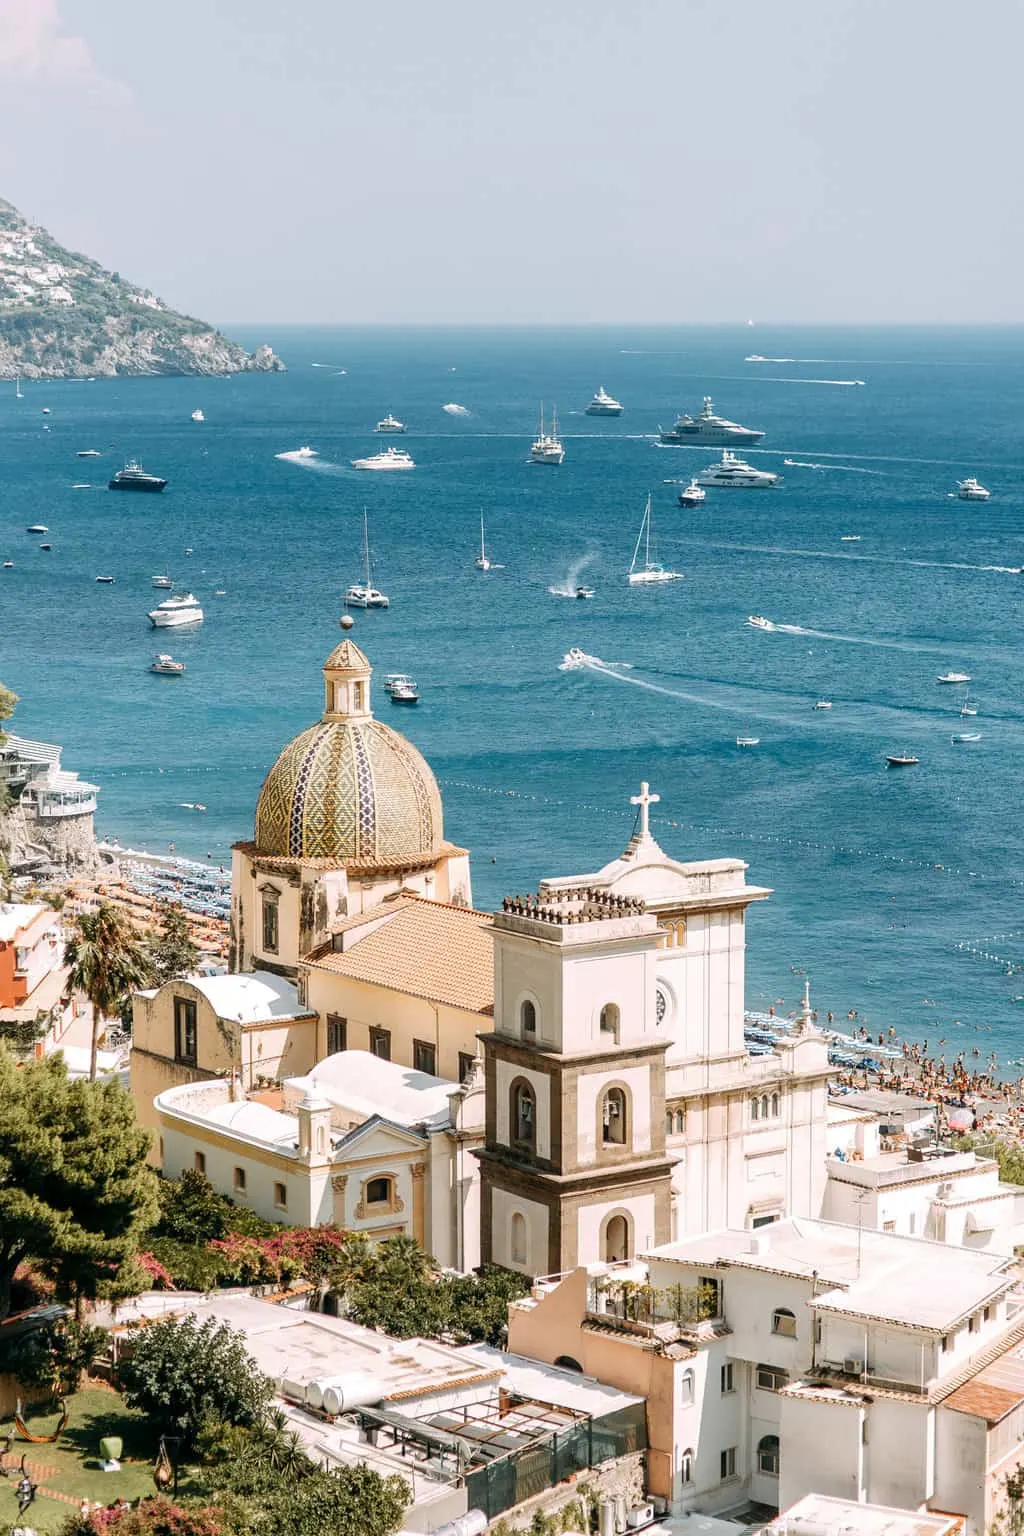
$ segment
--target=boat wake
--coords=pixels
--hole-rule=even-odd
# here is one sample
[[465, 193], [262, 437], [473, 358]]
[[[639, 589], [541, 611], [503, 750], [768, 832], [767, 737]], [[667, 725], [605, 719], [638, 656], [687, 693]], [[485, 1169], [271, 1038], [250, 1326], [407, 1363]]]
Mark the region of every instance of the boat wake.
[[661, 543], [690, 544], [707, 548], [811, 559], [872, 563], [893, 566], [907, 566], [921, 568], [1007, 574], [1018, 576], [1024, 573], [1024, 567], [901, 558], [876, 554], [828, 551], [779, 546], [763, 546], [720, 540], [714, 540], [696, 536], [667, 536]]
[[777, 382], [793, 384], [824, 385], [828, 386], [849, 387], [865, 386], [865, 381], [860, 379], [835, 379], [813, 378], [800, 378], [780, 376], [770, 376], [762, 375], [761, 380], [767, 382]]
[[580, 577], [587, 566], [593, 562], [595, 557], [592, 553], [584, 556], [571, 565], [562, 584], [549, 586], [547, 590], [552, 595], [569, 598], [576, 598], [580, 585]]
[[835, 470], [844, 472], [857, 473], [878, 476], [884, 475], [885, 472], [862, 467], [831, 463], [823, 463], [808, 461], [801, 461], [788, 458], [784, 458], [783, 462], [786, 467], [803, 467], [814, 470], [822, 471]]
[[753, 628], [791, 635], [902, 651], [947, 653], [950, 649], [949, 644], [908, 641], [865, 636], [855, 636], [834, 632], [828, 632], [798, 625], [763, 620]]
[[276, 454], [275, 458], [306, 470], [310, 470], [329, 475], [342, 475], [349, 472], [346, 466], [322, 459], [317, 455], [310, 455], [299, 450], [293, 450]]
[[442, 405], [442, 410], [449, 415], [459, 417], [467, 417], [472, 414], [469, 408], [455, 402], [450, 402]]

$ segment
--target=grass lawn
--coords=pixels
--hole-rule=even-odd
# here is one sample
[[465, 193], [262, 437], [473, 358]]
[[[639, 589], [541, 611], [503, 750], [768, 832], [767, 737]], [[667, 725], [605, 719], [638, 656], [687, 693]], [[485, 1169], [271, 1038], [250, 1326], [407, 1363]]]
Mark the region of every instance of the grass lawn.
[[[24, 1451], [32, 1478], [40, 1489], [23, 1522], [43, 1532], [55, 1532], [83, 1498], [108, 1505], [120, 1497], [130, 1502], [155, 1492], [152, 1476], [157, 1447], [155, 1436], [140, 1413], [127, 1408], [121, 1395], [98, 1387], [81, 1391], [69, 1400], [70, 1420], [58, 1443], [35, 1445], [16, 1438], [3, 1466], [16, 1469]], [[19, 1477], [15, 1469], [7, 1479], [0, 1479], [0, 1531], [17, 1522], [16, 1484]], [[125, 1444], [121, 1472], [109, 1473], [100, 1470], [99, 1440], [106, 1435], [120, 1436]], [[57, 1414], [32, 1413], [24, 1421], [34, 1434], [52, 1433], [57, 1424]], [[72, 1496], [73, 1504], [46, 1497], [41, 1490], [45, 1488]], [[0, 1433], [14, 1428], [9, 1424], [0, 1426]]]

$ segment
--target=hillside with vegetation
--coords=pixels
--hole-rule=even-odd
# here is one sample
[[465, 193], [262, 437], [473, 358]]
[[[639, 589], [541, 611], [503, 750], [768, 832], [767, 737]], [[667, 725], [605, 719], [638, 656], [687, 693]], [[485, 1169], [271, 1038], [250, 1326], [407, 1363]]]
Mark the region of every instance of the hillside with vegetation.
[[12, 205], [0, 199], [0, 378], [78, 378], [125, 375], [213, 375], [252, 371], [281, 371], [285, 366], [266, 345], [250, 353], [205, 322], [172, 310], [159, 296], [106, 269], [92, 259], [62, 247], [45, 229], [26, 220]]

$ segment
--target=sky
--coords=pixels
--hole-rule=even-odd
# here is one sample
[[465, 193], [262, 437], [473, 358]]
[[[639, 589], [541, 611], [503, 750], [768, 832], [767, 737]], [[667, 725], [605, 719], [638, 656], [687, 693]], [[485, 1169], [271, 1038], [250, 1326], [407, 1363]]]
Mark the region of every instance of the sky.
[[843, 322], [1019, 322], [1023, 320], [1020, 60], [1024, 52], [1024, 5], [1004, 0], [682, 0], [290, 0], [0, 0], [0, 193], [60, 239], [158, 292], [175, 306], [219, 323]]

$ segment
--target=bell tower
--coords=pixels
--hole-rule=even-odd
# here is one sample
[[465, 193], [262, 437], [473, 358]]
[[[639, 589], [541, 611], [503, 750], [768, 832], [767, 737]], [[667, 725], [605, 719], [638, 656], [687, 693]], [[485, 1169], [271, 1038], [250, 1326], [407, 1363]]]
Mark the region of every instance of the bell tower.
[[669, 1041], [657, 1024], [655, 971], [660, 929], [639, 899], [579, 887], [552, 901], [533, 896], [506, 898], [494, 919], [495, 973], [494, 1031], [481, 1036], [486, 1072], [486, 1135], [482, 1151], [482, 1259], [533, 1275], [562, 1272], [584, 1262], [626, 1259], [670, 1237], [671, 1163], [665, 1153], [665, 1056]]

